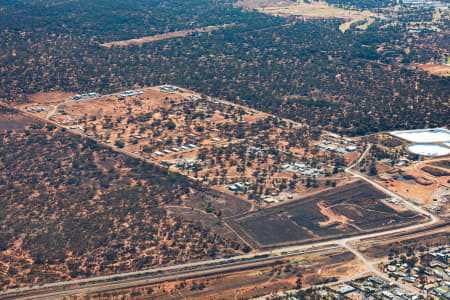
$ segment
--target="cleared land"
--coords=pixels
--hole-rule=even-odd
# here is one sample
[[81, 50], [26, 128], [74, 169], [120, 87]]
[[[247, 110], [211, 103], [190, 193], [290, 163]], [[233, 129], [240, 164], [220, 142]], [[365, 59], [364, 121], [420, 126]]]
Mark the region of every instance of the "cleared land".
[[356, 18], [343, 24], [339, 26], [339, 30], [340, 28], [341, 32], [345, 32], [347, 30], [354, 24], [359, 23], [356, 26], [357, 29], [364, 30], [368, 28], [375, 20], [374, 18], [370, 17], [359, 17], [361, 18]]
[[432, 74], [440, 76], [450, 76], [450, 67], [449, 65], [439, 64], [427, 63], [429, 64], [424, 64], [417, 66], [420, 68]]
[[[446, 211], [447, 202], [440, 200], [441, 189], [447, 187], [450, 180], [448, 162], [448, 158], [432, 158], [415, 156], [407, 150], [408, 144], [408, 140], [429, 140], [435, 142], [437, 146], [445, 143], [438, 144], [439, 141], [448, 139], [447, 131], [443, 129], [420, 129], [422, 130], [401, 131], [399, 137], [393, 137], [387, 134], [381, 134], [369, 138], [370, 142], [374, 144], [368, 158], [368, 162], [371, 159], [377, 161], [376, 166], [377, 170], [375, 175], [373, 174], [373, 179], [388, 189], [407, 199], [422, 205], [427, 209], [434, 207], [431, 211], [442, 214]], [[359, 166], [361, 172], [366, 171], [370, 169], [370, 164], [366, 162]], [[441, 209], [436, 209], [437, 204]]]
[[18, 114], [13, 110], [5, 108], [0, 106], [0, 130], [9, 130], [22, 129], [33, 124], [37, 124], [36, 120], [30, 117], [26, 116], [22, 114]]
[[349, 10], [335, 7], [325, 2], [319, 1], [312, 1], [309, 3], [302, 2], [282, 1], [267, 0], [265, 1], [243, 0], [238, 2], [234, 5], [252, 9], [256, 9], [260, 12], [284, 17], [291, 16], [302, 16], [306, 18], [342, 18], [342, 19], [358, 21], [372, 16], [374, 17], [377, 15], [369, 11], [361, 11]]
[[[371, 185], [358, 181], [337, 188], [319, 193], [302, 199], [238, 217], [228, 221], [238, 233], [242, 235], [256, 247], [273, 247], [278, 245], [303, 242], [307, 242], [350, 235], [406, 225], [421, 221], [422, 217], [410, 211], [398, 211], [380, 201], [388, 196], [375, 189]], [[334, 216], [343, 216], [344, 218], [334, 218], [334, 222], [328, 223], [329, 217], [322, 212], [324, 207], [331, 210]]]
[[[197, 193], [173, 203], [180, 207], [172, 207], [172, 213], [194, 219], [219, 229], [223, 222], [231, 226], [234, 231], [255, 248], [260, 248], [297, 243], [304, 243], [357, 234], [414, 223], [422, 218], [398, 204], [385, 201], [386, 195], [363, 182], [348, 183], [350, 179], [343, 172], [343, 168], [359, 157], [361, 144], [357, 141], [318, 131], [313, 131], [310, 127], [288, 121], [244, 107], [230, 104], [218, 99], [209, 98], [188, 90], [172, 86], [144, 88], [139, 95], [129, 96], [117, 94], [76, 101], [63, 100], [58, 104], [38, 103], [44, 111], [39, 110], [33, 113], [44, 119], [49, 119], [70, 130], [131, 154], [202, 182], [203, 186], [210, 190], [206, 193]], [[339, 154], [328, 149], [341, 150], [347, 154]], [[411, 186], [418, 186], [415, 181]], [[344, 151], [353, 148], [352, 152]]]
[[397, 240], [388, 241], [375, 244], [371, 244], [366, 246], [360, 246], [358, 250], [366, 256], [371, 259], [385, 259], [390, 255], [408, 253], [408, 252], [413, 253], [421, 247], [426, 247], [431, 248], [440, 245], [447, 245], [450, 241], [450, 237], [448, 231], [448, 226], [437, 232], [425, 234], [418, 237], [408, 238], [401, 238]]
[[[335, 138], [331, 140], [319, 130], [244, 107], [203, 96], [195, 92], [172, 86], [162, 86], [143, 89], [132, 96], [126, 96], [122, 93], [78, 100], [61, 99], [50, 103], [44, 101], [41, 94], [35, 102], [19, 107], [24, 111], [32, 110], [32, 114], [51, 121], [72, 131], [170, 169], [200, 181], [211, 190], [207, 199], [189, 200], [179, 205], [189, 206], [227, 217], [290, 199], [295, 199], [313, 191], [347, 180], [347, 175], [343, 174], [343, 167], [359, 155], [357, 143], [349, 139]], [[340, 153], [316, 147], [320, 140], [335, 150], [339, 149]], [[347, 147], [352, 147], [352, 151], [346, 151]]]
[[201, 33], [212, 32], [212, 31], [231, 26], [234, 24], [226, 24], [219, 26], [210, 26], [189, 30], [176, 31], [163, 34], [154, 35], [152, 36], [148, 36], [136, 39], [125, 40], [121, 41], [117, 41], [101, 44], [101, 46], [109, 48], [113, 46], [141, 45], [141, 44], [173, 38], [184, 37], [197, 33]]

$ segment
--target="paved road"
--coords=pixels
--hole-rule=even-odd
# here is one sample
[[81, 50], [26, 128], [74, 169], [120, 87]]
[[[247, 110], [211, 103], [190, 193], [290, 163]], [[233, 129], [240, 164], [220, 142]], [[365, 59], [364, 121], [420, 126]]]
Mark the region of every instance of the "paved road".
[[[367, 182], [376, 188], [391, 196], [392, 198], [403, 201], [405, 205], [411, 210], [415, 211], [421, 214], [428, 216], [430, 219], [429, 221], [423, 224], [419, 224], [408, 227], [410, 231], [415, 228], [422, 228], [429, 225], [434, 224], [440, 220], [432, 214], [415, 205], [404, 199], [400, 196], [389, 190], [380, 185], [371, 179], [359, 173], [352, 170], [355, 167], [360, 164], [360, 163], [369, 152], [371, 148], [371, 144], [368, 144], [368, 147], [356, 162], [345, 170], [347, 172], [351, 174], [355, 177], [359, 178]], [[375, 274], [379, 277], [388, 282], [395, 284], [403, 289], [412, 293], [416, 295], [419, 294], [423, 296], [425, 295], [418, 292], [414, 289], [390, 278], [381, 272], [358, 251], [350, 246], [348, 246], [349, 241], [340, 244], [350, 251], [362, 261], [369, 269], [369, 271]]]
[[[126, 273], [115, 275], [101, 276], [97, 277], [50, 284], [28, 288], [9, 290], [0, 293], [0, 298], [9, 294], [28, 291], [33, 291], [45, 295], [42, 297], [60, 293], [64, 294], [65, 296], [83, 294], [87, 292], [92, 293], [106, 290], [105, 287], [109, 287], [110, 290], [119, 288], [112, 283], [119, 283], [121, 288], [137, 286], [141, 284], [147, 278], [159, 277], [158, 273], [163, 272], [168, 272], [172, 275], [183, 274], [185, 269], [199, 267], [193, 271], [201, 270], [205, 268], [218, 269], [228, 263], [244, 264], [256, 261], [265, 255], [272, 255], [266, 259], [279, 259], [285, 257], [318, 252], [323, 252], [346, 248], [352, 251], [358, 258], [362, 254], [356, 254], [354, 249], [349, 245], [352, 240], [356, 240], [375, 235], [379, 236], [387, 233], [382, 232], [376, 234], [356, 237], [320, 243], [325, 246], [332, 245], [326, 248], [314, 250], [307, 250], [299, 252], [299, 250], [313, 247], [315, 245], [305, 245], [292, 247], [288, 247], [260, 253], [243, 255], [227, 258], [185, 264]], [[55, 292], [39, 292], [50, 288], [63, 288]], [[13, 299], [39, 299], [27, 296], [16, 297]], [[77, 284], [86, 284], [85, 286], [79, 287], [68, 287]], [[139, 276], [143, 276], [138, 278], [124, 279], [120, 279], [125, 277]], [[408, 233], [395, 238], [407, 237], [413, 234]], [[372, 242], [381, 242], [388, 239], [380, 239]], [[364, 259], [363, 262], [369, 265], [372, 263]], [[207, 266], [212, 264], [222, 264], [217, 266]], [[108, 281], [100, 283], [96, 283], [96, 281]], [[357, 245], [362, 243], [356, 243], [352, 245]], [[106, 280], [115, 280], [112, 282]], [[316, 248], [319, 243], [315, 244]], [[399, 232], [399, 230], [394, 231]]]
[[211, 275], [226, 272], [224, 273], [239, 271], [248, 267], [255, 268], [261, 267], [262, 263], [272, 262], [290, 257], [307, 254], [320, 253], [334, 251], [342, 248], [342, 246], [333, 246], [328, 248], [316, 249], [293, 253], [288, 253], [276, 256], [267, 257], [262, 255], [254, 255], [251, 260], [229, 262], [225, 264], [221, 264], [217, 266], [205, 266], [200, 268], [183, 270], [172, 272], [165, 274], [158, 274], [158, 272], [145, 276], [105, 282], [95, 283], [81, 287], [69, 287], [63, 290], [53, 291], [44, 291], [22, 296], [14, 297], [10, 299], [59, 299], [68, 296], [80, 295], [88, 293], [126, 288], [133, 286], [152, 284], [185, 278], [188, 278]]
[[367, 148], [358, 160], [352, 165], [344, 170], [348, 173], [355, 177], [367, 182], [377, 189], [383, 192], [393, 198], [399, 201], [402, 201], [407, 208], [418, 213], [426, 216], [430, 218], [430, 221], [426, 223], [415, 225], [419, 228], [436, 223], [439, 219], [435, 216], [429, 212], [425, 210], [420, 207], [413, 204], [399, 195], [384, 187], [376, 182], [370, 178], [358, 172], [351, 170], [360, 163], [370, 150], [372, 145], [370, 143]]

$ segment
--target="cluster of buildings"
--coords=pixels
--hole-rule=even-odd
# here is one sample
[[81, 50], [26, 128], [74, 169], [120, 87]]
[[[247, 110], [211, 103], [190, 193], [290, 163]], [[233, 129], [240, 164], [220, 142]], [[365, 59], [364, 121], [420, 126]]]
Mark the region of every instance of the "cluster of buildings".
[[405, 5], [414, 5], [427, 7], [434, 8], [444, 7], [448, 7], [449, 6], [445, 3], [438, 1], [420, 0], [402, 0], [401, 3]]
[[[293, 199], [293, 197], [292, 192], [288, 191], [288, 192], [280, 194], [281, 193], [274, 192], [270, 195], [266, 195], [262, 197], [262, 201], [267, 204], [276, 204], [276, 203], [285, 201], [287, 199]], [[252, 184], [249, 182], [237, 182], [228, 186], [227, 187], [228, 190], [235, 193], [248, 193]]]
[[390, 300], [409, 300], [422, 299], [418, 294], [427, 295], [427, 299], [450, 299], [450, 271], [448, 262], [450, 251], [449, 244], [427, 253], [430, 257], [425, 267], [419, 264], [410, 264], [394, 261], [384, 265], [383, 270], [390, 278], [395, 278], [395, 280], [410, 286], [420, 293], [413, 293], [404, 289], [399, 287], [394, 283], [390, 283], [376, 276], [370, 276], [362, 278], [334, 287], [332, 291], [349, 299], [362, 299], [373, 300], [377, 299]]
[[30, 107], [25, 110], [28, 112], [43, 112], [49, 109], [43, 108], [38, 108]]
[[250, 185], [250, 183], [248, 182], [237, 182], [232, 185], [228, 186], [228, 189], [233, 192], [243, 192], [247, 191]]
[[198, 146], [194, 144], [188, 144], [178, 147], [174, 147], [170, 149], [166, 149], [161, 152], [159, 151], [154, 152], [155, 155], [161, 157], [166, 155], [171, 154], [175, 152], [179, 152], [192, 150], [198, 148]]
[[404, 205], [402, 201], [395, 198], [389, 198], [385, 200], [388, 203], [396, 206], [398, 205], [402, 205], [400, 206], [404, 207]]
[[69, 98], [72, 100], [77, 101], [85, 99], [95, 98], [100, 97], [100, 95], [94, 92], [89, 92], [91, 93], [83, 94], [78, 94], [72, 97]]
[[262, 199], [266, 204], [274, 204], [285, 201], [287, 199], [293, 199], [293, 195], [291, 191], [287, 191], [287, 192], [282, 194], [274, 193], [273, 192], [271, 196], [263, 196]]
[[439, 213], [441, 211], [442, 205], [438, 203], [434, 203], [434, 204], [429, 205], [425, 207], [427, 210], [433, 213]]
[[327, 151], [334, 152], [341, 154], [346, 154], [350, 152], [354, 152], [358, 149], [357, 148], [356, 146], [352, 145], [352, 140], [348, 138], [344, 138], [334, 134], [329, 134], [326, 139], [322, 140], [319, 144], [316, 144], [316, 147]]
[[281, 166], [281, 170], [293, 172], [301, 174], [307, 176], [320, 176], [325, 174], [325, 171], [321, 169], [313, 168], [311, 166], [301, 163], [295, 163], [291, 164], [285, 164]]
[[169, 164], [175, 164], [176, 167], [180, 168], [187, 169], [192, 167], [199, 162], [199, 161], [195, 159], [179, 158], [172, 163], [173, 162], [166, 162]]
[[412, 266], [405, 263], [387, 264], [389, 265], [384, 266], [384, 272], [396, 279], [412, 285], [423, 293], [433, 297], [431, 299], [450, 299], [450, 270], [448, 261], [450, 252], [449, 246], [439, 248], [439, 249], [429, 253], [431, 259], [426, 266], [416, 265]]
[[75, 129], [78, 130], [83, 130], [83, 126], [71, 126], [70, 129], [75, 130]]
[[160, 91], [170, 93], [176, 93], [174, 92], [181, 90], [177, 87], [172, 85], [161, 85], [163, 86], [159, 86]]
[[207, 163], [201, 160], [197, 159], [188, 158], [180, 157], [180, 158], [169, 160], [161, 160], [160, 163], [161, 165], [169, 167], [171, 166], [175, 166], [180, 169], [185, 170], [192, 169], [197, 166], [203, 166], [207, 164]]
[[399, 300], [412, 300], [419, 299], [419, 297], [415, 296], [411, 293], [403, 289], [389, 283], [375, 276], [370, 276], [353, 281], [348, 284], [343, 284], [339, 286], [334, 289], [337, 293], [346, 297], [349, 299], [368, 299]]
[[[266, 150], [260, 147], [257, 147], [253, 146], [249, 148], [248, 147], [247, 151], [253, 153], [265, 153], [266, 151]], [[260, 146], [264, 146], [266, 145], [262, 145]]]

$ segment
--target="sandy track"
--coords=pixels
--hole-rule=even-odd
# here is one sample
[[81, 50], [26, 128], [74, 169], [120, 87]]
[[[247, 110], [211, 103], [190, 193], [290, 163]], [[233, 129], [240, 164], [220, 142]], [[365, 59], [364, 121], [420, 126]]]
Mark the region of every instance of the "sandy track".
[[181, 37], [185, 37], [191, 35], [195, 33], [202, 33], [211, 32], [216, 30], [233, 26], [235, 24], [226, 24], [224, 25], [210, 26], [189, 30], [176, 31], [163, 34], [159, 34], [151, 36], [142, 37], [142, 38], [117, 41], [101, 44], [101, 46], [109, 48], [113, 46], [126, 46], [134, 44], [135, 45], [141, 45], [145, 43]]

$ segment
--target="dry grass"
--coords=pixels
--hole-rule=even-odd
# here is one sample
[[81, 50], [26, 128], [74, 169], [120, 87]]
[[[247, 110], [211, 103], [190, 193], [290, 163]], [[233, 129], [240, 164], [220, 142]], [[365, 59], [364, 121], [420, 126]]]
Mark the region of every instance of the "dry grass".
[[150, 36], [142, 37], [142, 38], [117, 41], [101, 44], [101, 46], [109, 48], [113, 46], [117, 46], [140, 45], [146, 43], [163, 40], [181, 37], [185, 37], [191, 35], [195, 33], [202, 33], [211, 32], [223, 28], [229, 27], [235, 24], [224, 24], [226, 25], [214, 26], [210, 26], [204, 27], [188, 30], [177, 31], [161, 34]]
[[419, 68], [428, 72], [435, 75], [442, 76], [450, 76], [450, 66], [441, 64], [437, 64], [429, 63], [427, 64], [423, 64], [418, 66]]
[[321, 1], [316, 1], [309, 3], [300, 2], [296, 3], [288, 1], [283, 1], [265, 0], [261, 1], [249, 0], [242, 0], [237, 2], [236, 6], [241, 6], [250, 9], [256, 9], [260, 12], [279, 16], [301, 16], [309, 18], [330, 18], [335, 17], [353, 21], [360, 20], [376, 15], [368, 11], [358, 12], [360, 11], [349, 10], [338, 8]]
[[352, 20], [347, 22], [340, 25], [339, 28], [341, 32], [344, 32], [350, 28], [352, 24], [357, 23], [355, 22], [365, 21], [364, 23], [356, 27], [359, 29], [364, 30], [366, 30], [375, 20], [375, 19], [371, 17], [359, 17], [361, 18], [356, 18]]
[[[395, 192], [404, 197], [408, 199], [415, 199], [420, 201], [424, 203], [424, 205], [428, 205], [433, 203], [433, 196], [438, 186], [434, 183], [429, 185], [423, 185], [416, 182], [412, 183], [409, 183], [399, 180], [390, 179], [386, 181], [380, 182], [383, 186], [390, 190]], [[421, 178], [420, 173], [418, 172], [411, 171], [406, 174], [415, 176], [417, 178]]]
[[33, 94], [29, 96], [29, 100], [35, 105], [57, 103], [61, 102], [63, 100], [68, 100], [68, 97], [74, 95], [74, 93], [63, 92], [59, 91], [53, 91], [51, 92], [41, 92]]

